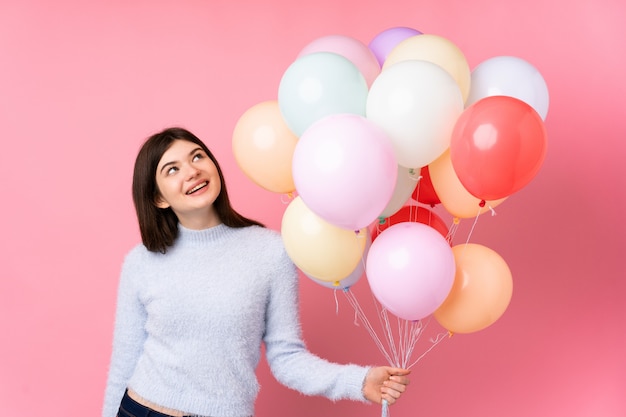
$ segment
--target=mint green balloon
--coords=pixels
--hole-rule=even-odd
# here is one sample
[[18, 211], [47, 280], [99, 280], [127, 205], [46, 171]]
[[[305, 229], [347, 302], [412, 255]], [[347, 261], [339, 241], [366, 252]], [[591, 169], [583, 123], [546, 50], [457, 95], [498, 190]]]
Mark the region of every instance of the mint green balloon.
[[285, 122], [292, 132], [299, 137], [312, 124], [326, 116], [334, 114], [354, 114], [365, 116], [365, 112], [368, 92], [367, 82], [355, 64], [341, 55], [329, 52], [317, 52], [302, 56], [292, 63], [284, 73], [279, 85], [278, 94], [278, 100], [279, 108]]

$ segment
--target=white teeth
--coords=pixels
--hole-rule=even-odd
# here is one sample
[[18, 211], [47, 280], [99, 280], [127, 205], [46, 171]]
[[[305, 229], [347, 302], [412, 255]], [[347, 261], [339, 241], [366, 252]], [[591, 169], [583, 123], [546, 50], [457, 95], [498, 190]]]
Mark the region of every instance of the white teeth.
[[188, 195], [193, 193], [198, 190], [204, 187], [208, 184], [208, 182], [204, 182], [200, 184], [187, 192]]

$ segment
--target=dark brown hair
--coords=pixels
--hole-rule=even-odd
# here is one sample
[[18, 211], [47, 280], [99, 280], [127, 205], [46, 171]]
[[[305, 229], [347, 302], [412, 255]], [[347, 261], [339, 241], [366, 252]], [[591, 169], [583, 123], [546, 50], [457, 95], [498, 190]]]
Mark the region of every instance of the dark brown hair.
[[199, 145], [216, 166], [221, 183], [221, 190], [213, 205], [222, 223], [231, 227], [245, 227], [253, 225], [263, 226], [261, 223], [243, 216], [233, 209], [230, 203], [223, 174], [217, 160], [204, 143], [188, 130], [178, 127], [171, 127], [149, 137], [142, 146], [136, 158], [133, 175], [132, 194], [138, 220], [142, 241], [149, 251], [166, 253], [168, 247], [172, 246], [178, 235], [178, 219], [170, 207], [163, 209], [155, 206], [160, 193], [156, 181], [157, 166], [162, 156], [176, 140], [184, 140]]

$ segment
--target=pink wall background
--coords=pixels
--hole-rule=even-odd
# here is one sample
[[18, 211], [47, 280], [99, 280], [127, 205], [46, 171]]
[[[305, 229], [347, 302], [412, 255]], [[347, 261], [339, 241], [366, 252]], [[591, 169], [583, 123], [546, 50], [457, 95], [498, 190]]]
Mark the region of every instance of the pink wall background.
[[[447, 37], [462, 49], [472, 67], [494, 55], [516, 55], [536, 65], [547, 81], [551, 96], [547, 121], [549, 152], [542, 170], [528, 186], [497, 208], [497, 216], [481, 216], [470, 240], [498, 251], [513, 271], [514, 295], [508, 310], [496, 324], [478, 333], [454, 336], [438, 345], [414, 368], [410, 390], [391, 411], [392, 416], [521, 416], [616, 417], [626, 415], [626, 327], [624, 252], [626, 117], [622, 100], [626, 97], [626, 4], [620, 0], [429, 1], [403, 0], [348, 2], [334, 1], [114, 1], [102, 2], [25, 0], [0, 4], [0, 97], [2, 225], [0, 285], [0, 412], [4, 415], [99, 415], [109, 357], [116, 288], [122, 257], [139, 239], [130, 194], [131, 168], [138, 146], [150, 133], [173, 124], [185, 125], [207, 141], [222, 162], [235, 207], [277, 229], [285, 207], [280, 196], [258, 188], [238, 169], [231, 151], [231, 134], [238, 117], [253, 104], [276, 97], [280, 77], [304, 45], [318, 37], [331, 34], [349, 35], [368, 43], [379, 31], [400, 25]], [[340, 295], [302, 278], [302, 315], [305, 337], [312, 352], [337, 362], [385, 363], [365, 329], [353, 325], [353, 311]], [[258, 372], [263, 387], [257, 405], [257, 415], [338, 416], [380, 416], [380, 407], [301, 396], [275, 383], [263, 362]]]

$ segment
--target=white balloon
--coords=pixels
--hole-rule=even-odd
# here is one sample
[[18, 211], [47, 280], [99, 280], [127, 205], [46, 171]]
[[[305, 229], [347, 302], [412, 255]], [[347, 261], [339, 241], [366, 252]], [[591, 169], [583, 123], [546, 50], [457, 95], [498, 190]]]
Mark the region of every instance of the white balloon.
[[382, 128], [392, 141], [398, 164], [408, 168], [420, 168], [427, 165], [441, 155], [450, 145], [451, 134], [455, 123], [463, 110], [464, 104], [462, 93], [457, 83], [447, 71], [433, 63], [420, 60], [406, 60], [394, 64], [382, 71], [371, 86], [366, 103], [366, 117]]
[[416, 173], [412, 172], [411, 169], [399, 165], [396, 183], [391, 199], [379, 217], [385, 218], [391, 216], [401, 209], [407, 202], [417, 186], [419, 177], [419, 171]]
[[466, 102], [466, 107], [485, 97], [494, 96], [510, 96], [525, 102], [533, 108], [544, 121], [547, 115], [549, 106], [549, 94], [547, 85], [542, 75], [533, 65], [523, 59], [512, 56], [497, 56], [481, 62], [471, 73], [470, 93]]
[[280, 111], [287, 125], [296, 136], [300, 137], [307, 128], [317, 121], [328, 115], [346, 113], [364, 115], [368, 89], [367, 83], [360, 71], [350, 60], [341, 55], [329, 52], [316, 52], [299, 57], [287, 68], [280, 81], [278, 91], [278, 102]]

